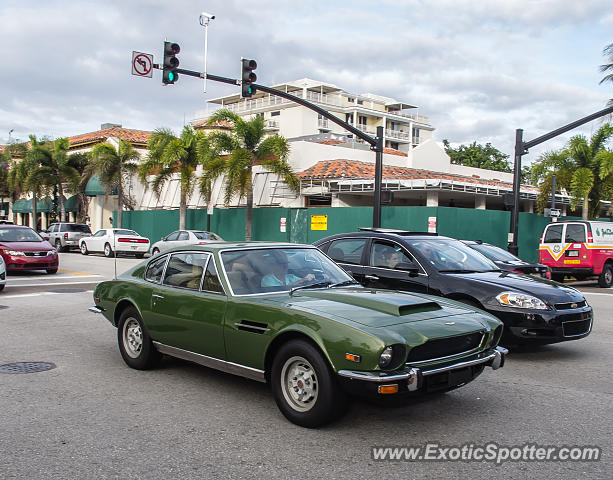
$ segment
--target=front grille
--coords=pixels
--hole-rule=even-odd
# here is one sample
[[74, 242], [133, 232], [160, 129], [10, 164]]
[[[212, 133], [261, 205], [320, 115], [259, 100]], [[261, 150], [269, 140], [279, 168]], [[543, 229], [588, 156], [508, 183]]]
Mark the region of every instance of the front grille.
[[563, 334], [565, 337], [581, 335], [587, 333], [590, 328], [591, 320], [583, 320], [579, 321], [568, 321], [562, 323], [563, 330]]
[[480, 345], [483, 337], [483, 332], [476, 332], [474, 333], [440, 339], [430, 340], [423, 344], [411, 349], [407, 358], [407, 362], [418, 362], [440, 358], [467, 352], [476, 348]]
[[562, 303], [555, 304], [554, 307], [558, 310], [572, 309], [585, 307], [587, 303], [584, 299], [583, 301], [572, 302]]
[[24, 252], [25, 256], [32, 257], [42, 257], [47, 256], [47, 252], [45, 251], [31, 251], [33, 252], [27, 251], [29, 252]]

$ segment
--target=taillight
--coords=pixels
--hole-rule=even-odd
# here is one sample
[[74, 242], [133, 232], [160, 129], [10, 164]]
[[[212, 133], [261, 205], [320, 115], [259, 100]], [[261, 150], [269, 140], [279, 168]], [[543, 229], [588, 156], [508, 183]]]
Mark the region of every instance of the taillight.
[[588, 233], [587, 239], [587, 243], [593, 243], [593, 237], [591, 233], [592, 232]]
[[142, 239], [124, 238], [120, 238], [116, 241], [120, 242], [137, 243], [148, 243], [150, 242], [146, 239]]
[[208, 243], [205, 241], [200, 241], [198, 244], [202, 245]]
[[512, 273], [523, 273], [523, 272], [515, 270], [511, 270]]
[[64, 239], [68, 239], [68, 233], [65, 233], [64, 235]]

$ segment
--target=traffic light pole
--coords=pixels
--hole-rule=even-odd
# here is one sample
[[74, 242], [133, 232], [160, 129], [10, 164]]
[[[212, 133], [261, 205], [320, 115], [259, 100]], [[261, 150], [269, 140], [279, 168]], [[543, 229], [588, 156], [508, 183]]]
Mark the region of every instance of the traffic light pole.
[[[290, 100], [314, 111], [347, 130], [359, 138], [370, 144], [372, 150], [376, 153], [375, 170], [375, 186], [373, 206], [373, 228], [379, 228], [381, 225], [381, 197], [382, 175], [383, 133], [383, 127], [377, 127], [377, 136], [373, 137], [366, 134], [349, 123], [344, 121], [320, 107], [300, 97], [262, 85], [256, 84], [251, 84], [255, 89]], [[190, 76], [207, 79], [213, 81], [235, 85], [242, 85], [239, 80], [215, 75], [182, 69], [176, 69], [177, 73]]]
[[510, 230], [510, 235], [508, 249], [510, 253], [517, 255], [518, 251], [518, 226], [520, 199], [521, 159], [523, 155], [527, 154], [529, 149], [584, 124], [608, 114], [613, 113], [613, 105], [604, 109], [587, 116], [527, 142], [523, 142], [523, 129], [516, 129], [514, 177], [513, 187], [514, 193], [514, 206], [511, 217]]

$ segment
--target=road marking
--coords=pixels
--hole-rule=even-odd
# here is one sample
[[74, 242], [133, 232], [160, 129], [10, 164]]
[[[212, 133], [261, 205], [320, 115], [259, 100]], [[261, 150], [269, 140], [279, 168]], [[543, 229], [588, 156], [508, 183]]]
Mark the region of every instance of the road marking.
[[51, 283], [35, 284], [15, 285], [7, 284], [6, 287], [7, 289], [13, 287], [13, 286], [24, 287], [36, 287], [40, 286], [44, 287], [48, 286], [65, 285], [73, 285], [86, 284], [90, 284], [94, 283], [90, 281], [88, 282], [55, 282]]
[[[80, 278], [78, 279], [89, 278], [99, 278], [103, 277], [102, 275], [94, 274], [87, 274], [89, 275], [71, 276], [65, 276], [55, 277], [53, 278], [58, 278], [62, 280], [67, 279]], [[13, 283], [13, 281], [18, 281], [16, 282], [22, 281], [37, 280], [41, 280], [49, 278], [50, 277], [40, 276], [36, 276], [38, 277], [19, 278], [15, 278], [11, 277], [11, 283]]]
[[76, 275], [88, 275], [86, 276], [92, 275], [96, 275], [94, 274], [90, 274], [92, 273], [73, 271], [69, 270], [59, 269], [59, 272], [64, 273], [66, 273]]
[[3, 295], [0, 297], [2, 300], [7, 299], [17, 298], [32, 297], [52, 295], [63, 295], [72, 294], [89, 293], [93, 293], [93, 290], [85, 290], [82, 292], [40, 292], [28, 294], [10, 295]]

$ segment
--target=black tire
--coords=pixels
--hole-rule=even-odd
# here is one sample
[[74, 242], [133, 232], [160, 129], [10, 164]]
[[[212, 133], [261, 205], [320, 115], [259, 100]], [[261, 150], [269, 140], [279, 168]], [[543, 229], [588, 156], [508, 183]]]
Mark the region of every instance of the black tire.
[[158, 248], [154, 248], [152, 251], [152, 256], [158, 255], [157, 254], [161, 251]]
[[552, 280], [557, 282], [559, 283], [563, 283], [564, 279], [564, 275], [562, 274], [556, 274], [552, 273], [551, 278]]
[[113, 251], [110, 245], [110, 244], [106, 243], [104, 247], [104, 253], [105, 257], [112, 257], [113, 255]]
[[55, 274], [59, 271], [58, 270], [57, 268], [53, 269], [48, 269], [46, 270], [47, 274]]
[[62, 252], [64, 251], [64, 247], [62, 247], [60, 239], [56, 239], [55, 243], [55, 247], [58, 252]]
[[88, 255], [89, 252], [88, 251], [87, 246], [85, 242], [82, 242], [80, 248], [81, 254], [84, 255]]
[[613, 268], [611, 264], [608, 263], [604, 265], [603, 270], [600, 275], [598, 279], [598, 283], [600, 287], [605, 288], [610, 288], [613, 284]]
[[0, 284], [0, 292], [5, 288], [5, 284]]
[[132, 368], [140, 370], [145, 370], [150, 369], [156, 366], [161, 358], [161, 354], [156, 350], [144, 326], [139, 313], [134, 307], [127, 307], [121, 314], [118, 324], [118, 344], [121, 355], [126, 364]]
[[[324, 425], [342, 416], [346, 408], [346, 399], [327, 361], [316, 347], [303, 340], [292, 340], [280, 347], [273, 360], [270, 379], [272, 391], [277, 405], [285, 417], [291, 422], [303, 427], [314, 428]], [[293, 389], [289, 383], [295, 383]], [[295, 397], [292, 392], [297, 392]], [[296, 375], [291, 378], [292, 373]]]

